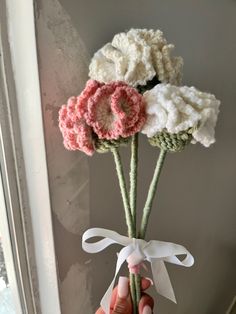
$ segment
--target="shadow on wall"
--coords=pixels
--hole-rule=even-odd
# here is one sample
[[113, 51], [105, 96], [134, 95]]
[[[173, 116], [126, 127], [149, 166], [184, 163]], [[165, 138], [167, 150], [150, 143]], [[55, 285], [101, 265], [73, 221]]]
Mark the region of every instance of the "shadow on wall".
[[90, 266], [85, 262], [88, 258], [81, 248], [81, 235], [89, 225], [90, 216], [89, 203], [89, 176], [88, 161], [84, 154], [65, 151], [61, 134], [58, 127], [58, 111], [61, 105], [72, 95], [78, 95], [83, 87], [87, 79], [88, 57], [85, 46], [78, 34], [77, 30], [73, 26], [70, 18], [57, 0], [42, 0], [37, 2], [37, 18], [36, 22], [41, 91], [46, 142], [47, 159], [52, 210], [56, 254], [58, 263], [60, 296], [62, 313], [71, 314], [83, 313], [93, 313], [91, 301], [91, 283]]

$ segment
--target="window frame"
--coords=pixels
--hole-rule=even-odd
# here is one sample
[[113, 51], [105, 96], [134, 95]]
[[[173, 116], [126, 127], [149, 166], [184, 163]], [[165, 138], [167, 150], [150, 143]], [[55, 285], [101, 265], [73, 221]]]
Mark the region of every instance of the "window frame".
[[[8, 225], [9, 235], [8, 239], [12, 249], [16, 282], [11, 284], [18, 286], [19, 298], [22, 309], [22, 313], [41, 314], [61, 313], [60, 307], [56, 261], [53, 234], [45, 148], [44, 139], [38, 70], [34, 22], [34, 4], [32, 0], [17, 1], [11, 0], [0, 1], [0, 159], [1, 177], [6, 207], [6, 217]], [[34, 101], [30, 100], [29, 91], [34, 95]], [[30, 70], [25, 74], [25, 69]], [[37, 140], [37, 151], [35, 144]]]
[[13, 306], [16, 312], [16, 313], [23, 314], [22, 296], [19, 293], [18, 285], [18, 281], [16, 276], [12, 245], [9, 227], [6, 204], [5, 195], [4, 191], [3, 186], [2, 174], [0, 172], [0, 218], [1, 216], [0, 222], [0, 226], [2, 241], [2, 245], [4, 253], [4, 258], [6, 266], [7, 271], [7, 275], [12, 296], [12, 301], [14, 302]]

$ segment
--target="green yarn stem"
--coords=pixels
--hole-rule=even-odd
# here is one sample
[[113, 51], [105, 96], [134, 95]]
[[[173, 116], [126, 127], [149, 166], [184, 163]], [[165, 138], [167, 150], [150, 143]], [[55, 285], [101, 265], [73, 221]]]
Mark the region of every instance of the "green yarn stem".
[[128, 235], [131, 239], [132, 238], [136, 236], [134, 230], [133, 220], [129, 202], [128, 194], [126, 186], [124, 173], [122, 165], [121, 160], [120, 154], [117, 148], [112, 148], [112, 152], [113, 154], [116, 167], [117, 174], [119, 182], [120, 189], [124, 206], [125, 212], [126, 223], [128, 228]]
[[136, 301], [137, 309], [141, 298], [141, 278], [140, 274], [136, 274], [134, 275], [135, 279], [135, 283], [136, 297]]
[[[136, 134], [132, 136], [131, 143], [131, 150], [130, 171], [130, 192], [129, 196], [131, 212], [133, 219], [133, 223], [135, 235], [136, 238], [136, 214], [137, 192], [137, 186], [138, 164], [138, 133], [136, 133]], [[134, 291], [132, 296], [133, 304], [133, 313], [138, 313], [138, 305], [141, 297], [140, 276], [139, 274], [132, 274], [130, 275], [131, 279], [131, 288], [134, 287]]]
[[[125, 211], [126, 223], [128, 227], [128, 234], [130, 238], [135, 238], [136, 236], [135, 228], [131, 211], [130, 206], [130, 204], [127, 190], [126, 186], [124, 173], [119, 152], [117, 148], [112, 148], [111, 150], [113, 154], [115, 162], [117, 174], [119, 182], [120, 189], [123, 201]], [[130, 285], [131, 295], [133, 307], [133, 314], [138, 314], [138, 309], [137, 304], [135, 278], [136, 275], [130, 273]]]
[[136, 134], [132, 136], [131, 143], [131, 152], [130, 171], [130, 194], [129, 194], [131, 213], [132, 213], [133, 221], [135, 229], [135, 234], [136, 232], [136, 209], [137, 189], [137, 179], [138, 159], [138, 133], [136, 133]]
[[138, 314], [138, 310], [136, 295], [136, 288], [135, 275], [131, 273], [130, 274], [130, 286], [131, 296], [132, 302], [133, 314]]
[[139, 234], [139, 238], [143, 239], [145, 238], [148, 222], [151, 211], [152, 205], [155, 195], [162, 168], [163, 166], [167, 151], [163, 149], [161, 149], [154, 173], [152, 180], [150, 184], [147, 199], [144, 207], [140, 230]]

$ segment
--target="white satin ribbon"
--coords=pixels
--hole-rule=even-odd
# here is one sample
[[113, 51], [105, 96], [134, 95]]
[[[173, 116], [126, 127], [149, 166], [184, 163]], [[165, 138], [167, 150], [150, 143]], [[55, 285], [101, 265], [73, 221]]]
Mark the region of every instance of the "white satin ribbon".
[[[89, 253], [97, 253], [104, 250], [104, 249], [113, 244], [118, 244], [125, 247], [121, 249], [118, 255], [115, 274], [113, 279], [109, 287], [101, 301], [101, 306], [106, 314], [110, 314], [110, 305], [112, 293], [116, 278], [119, 271], [124, 262], [127, 261], [134, 266], [146, 260], [146, 261], [150, 262], [155, 286], [158, 293], [176, 303], [176, 299], [170, 279], [164, 262], [168, 262], [174, 264], [182, 266], [189, 267], [194, 264], [194, 258], [183, 246], [176, 244], [167, 242], [152, 240], [148, 242], [144, 240], [134, 238], [132, 239], [121, 235], [114, 231], [101, 228], [91, 228], [84, 233], [82, 239], [82, 246], [85, 251]], [[102, 237], [103, 239], [93, 243], [85, 242], [94, 237]], [[186, 255], [185, 259], [181, 262], [175, 255]]]

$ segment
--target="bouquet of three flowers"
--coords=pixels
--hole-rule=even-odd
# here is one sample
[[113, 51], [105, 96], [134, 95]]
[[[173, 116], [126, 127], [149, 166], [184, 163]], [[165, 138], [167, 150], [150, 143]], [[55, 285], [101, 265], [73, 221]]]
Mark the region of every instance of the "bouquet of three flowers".
[[[215, 140], [215, 130], [220, 102], [211, 94], [200, 91], [194, 87], [181, 86], [183, 59], [179, 57], [172, 57], [173, 44], [168, 44], [160, 30], [132, 29], [126, 32], [115, 35], [112, 42], [108, 43], [96, 52], [90, 63], [89, 72], [90, 79], [80, 95], [69, 98], [66, 105], [62, 106], [59, 112], [59, 126], [63, 136], [65, 147], [70, 150], [79, 150], [91, 156], [96, 152], [101, 153], [112, 152], [114, 159], [118, 177], [128, 232], [127, 236], [120, 235], [113, 231], [100, 228], [93, 228], [86, 231], [83, 236], [83, 249], [90, 253], [100, 252], [110, 245], [117, 243], [123, 247], [118, 255], [115, 275], [110, 286], [102, 299], [101, 304], [105, 313], [110, 313], [110, 303], [112, 291], [116, 277], [123, 263], [127, 261], [130, 274], [130, 282], [133, 306], [133, 313], [137, 313], [138, 304], [140, 299], [140, 272], [145, 261], [150, 263], [157, 292], [175, 302], [175, 295], [164, 262], [190, 267], [194, 262], [193, 256], [182, 246], [172, 243], [154, 240], [146, 242], [145, 236], [159, 177], [168, 152], [180, 152], [189, 144], [198, 142], [208, 148]], [[140, 132], [144, 134], [151, 145], [160, 151], [150, 184], [146, 201], [144, 205], [140, 225], [138, 225], [136, 205], [138, 176], [138, 141]], [[129, 186], [126, 181], [119, 149], [122, 146], [130, 146], [131, 150], [129, 181]], [[100, 241], [94, 243], [88, 242], [89, 238], [102, 237]], [[180, 260], [177, 256], [185, 254], [185, 260]]]

